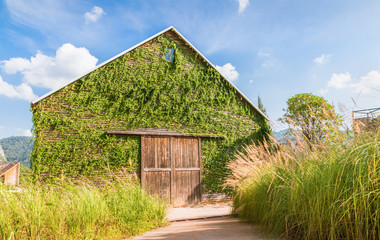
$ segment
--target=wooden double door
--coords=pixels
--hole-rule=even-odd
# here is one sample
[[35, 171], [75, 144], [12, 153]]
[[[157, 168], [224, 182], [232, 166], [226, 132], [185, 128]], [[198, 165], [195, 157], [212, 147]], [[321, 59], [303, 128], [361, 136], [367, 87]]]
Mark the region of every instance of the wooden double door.
[[201, 200], [201, 139], [196, 137], [157, 136], [141, 136], [141, 181], [143, 189], [152, 194], [156, 194], [164, 200], [170, 202], [174, 206], [183, 206], [200, 202]]

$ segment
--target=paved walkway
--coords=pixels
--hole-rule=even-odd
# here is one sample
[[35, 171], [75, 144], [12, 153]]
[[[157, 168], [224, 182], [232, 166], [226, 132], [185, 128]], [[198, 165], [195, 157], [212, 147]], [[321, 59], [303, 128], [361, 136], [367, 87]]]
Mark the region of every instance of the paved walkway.
[[185, 221], [174, 222], [168, 226], [159, 228], [146, 233], [140, 236], [137, 236], [132, 239], [156, 240], [160, 239], [161, 240], [269, 240], [270, 238], [264, 236], [254, 227], [250, 224], [241, 222], [236, 218], [232, 217], [221, 217], [217, 218], [212, 218], [199, 220]]
[[217, 204], [203, 204], [195, 207], [177, 208], [171, 208], [168, 210], [167, 219], [172, 222], [170, 226], [163, 227], [147, 232], [140, 236], [137, 236], [132, 239], [157, 240], [222, 240], [269, 240], [270, 238], [264, 236], [251, 224], [240, 222], [237, 218], [230, 216], [232, 211], [232, 203], [219, 203]]
[[168, 210], [167, 219], [172, 222], [175, 221], [181, 221], [188, 220], [201, 219], [213, 217], [227, 216], [231, 215], [232, 209], [232, 204], [230, 203], [220, 203], [218, 204], [203, 204], [196, 207], [171, 208]]

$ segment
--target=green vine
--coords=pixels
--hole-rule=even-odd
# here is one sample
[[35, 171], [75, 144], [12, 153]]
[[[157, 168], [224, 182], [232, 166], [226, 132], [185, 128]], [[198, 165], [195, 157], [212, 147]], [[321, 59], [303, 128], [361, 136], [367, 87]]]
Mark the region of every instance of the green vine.
[[[240, 150], [242, 145], [253, 141], [261, 141], [268, 131], [268, 126], [264, 118], [256, 112], [218, 72], [204, 61], [180, 39], [172, 34], [164, 34], [106, 64], [39, 102], [32, 107], [33, 114], [35, 145], [32, 155], [32, 168], [36, 175], [47, 173], [52, 177], [63, 175], [71, 177], [82, 176], [91, 177], [110, 171], [116, 171], [122, 167], [130, 172], [139, 172], [140, 152], [140, 138], [106, 135], [107, 130], [127, 130], [145, 127], [153, 127], [164, 128], [195, 135], [217, 135], [221, 137], [217, 139], [202, 139], [203, 182], [207, 191], [220, 191], [223, 180], [227, 173], [224, 167], [233, 157], [236, 150]], [[173, 48], [175, 56], [173, 62], [165, 61], [164, 54], [167, 48]]]

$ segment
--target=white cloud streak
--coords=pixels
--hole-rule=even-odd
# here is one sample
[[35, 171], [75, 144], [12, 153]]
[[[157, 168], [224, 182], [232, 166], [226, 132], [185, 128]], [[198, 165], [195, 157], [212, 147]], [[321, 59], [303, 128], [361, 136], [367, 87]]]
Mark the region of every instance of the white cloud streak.
[[271, 54], [262, 50], [259, 50], [257, 54], [257, 56], [262, 57], [269, 57], [270, 55]]
[[32, 133], [30, 129], [26, 129], [22, 130], [22, 135], [25, 136], [31, 137], [32, 135]]
[[227, 63], [226, 65], [220, 66], [216, 65], [216, 69], [227, 79], [230, 81], [238, 80], [239, 74], [235, 69], [235, 68], [231, 63]]
[[10, 60], [2, 61], [1, 66], [4, 71], [9, 74], [21, 73], [23, 76], [23, 81], [29, 85], [51, 89], [56, 89], [68, 83], [84, 74], [94, 68], [95, 68], [98, 59], [90, 54], [88, 50], [82, 47], [78, 48], [69, 43], [62, 45], [56, 52], [56, 56], [48, 56], [38, 51], [37, 54], [29, 60], [25, 58], [11, 58]]
[[380, 90], [380, 72], [376, 71], [370, 71], [364, 76], [360, 77], [360, 80], [356, 81], [355, 82], [352, 78], [350, 73], [344, 73], [338, 74], [334, 73], [329, 81], [327, 85], [328, 88], [343, 89], [352, 89], [356, 91], [357, 92], [368, 93], [372, 90]]
[[20, 84], [19, 86], [15, 86], [4, 81], [0, 75], [0, 95], [2, 95], [11, 98], [16, 98], [31, 101], [37, 98], [37, 97], [33, 92], [32, 88], [28, 85], [25, 83]]
[[[4, 0], [5, 6], [12, 21], [36, 30], [46, 37], [46, 48], [56, 47], [56, 43], [73, 42], [86, 46], [97, 47], [99, 44], [110, 41], [110, 39], [115, 40], [115, 34], [121, 34], [121, 26], [130, 25], [130, 23], [120, 19], [122, 14], [120, 13], [110, 16], [110, 22], [100, 21], [106, 13], [103, 10], [95, 9], [91, 6], [82, 11], [83, 5], [83, 1], [69, 0]], [[20, 42], [19, 36], [11, 36], [12, 40]], [[85, 12], [89, 12], [89, 17], [86, 21]], [[31, 50], [35, 51], [36, 47], [32, 45]], [[95, 25], [90, 23], [95, 23], [91, 20], [97, 20]]]
[[86, 22], [94, 22], [98, 21], [98, 20], [104, 13], [103, 9], [101, 7], [95, 6], [94, 6], [91, 11], [92, 12], [86, 12], [84, 15]]
[[348, 87], [352, 84], [352, 81], [350, 73], [346, 72], [348, 73], [344, 73], [338, 74], [334, 73], [329, 81], [327, 85], [327, 87], [331, 88], [335, 88], [340, 89]]
[[32, 133], [30, 129], [17, 128], [16, 130], [21, 133], [19, 134], [22, 136], [26, 136], [31, 137], [32, 135]]
[[364, 76], [361, 77], [359, 82], [353, 84], [354, 88], [358, 91], [365, 93], [367, 93], [371, 91], [372, 90], [380, 90], [380, 73], [377, 71], [372, 71], [370, 72], [369, 72]]
[[239, 8], [238, 12], [241, 13], [249, 6], [249, 0], [237, 0], [239, 4]]
[[319, 64], [324, 64], [328, 62], [331, 56], [331, 54], [327, 55], [323, 54], [321, 56], [317, 57], [312, 61]]

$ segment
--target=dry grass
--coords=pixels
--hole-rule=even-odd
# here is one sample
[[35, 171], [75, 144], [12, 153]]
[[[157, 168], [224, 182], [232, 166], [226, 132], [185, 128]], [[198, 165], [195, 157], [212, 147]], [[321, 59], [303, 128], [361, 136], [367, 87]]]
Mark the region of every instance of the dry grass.
[[234, 188], [235, 193], [234, 200], [235, 210], [241, 218], [263, 226], [269, 232], [283, 236], [301, 239], [380, 239], [380, 221], [380, 133], [374, 134], [358, 133], [355, 137], [343, 133], [336, 128], [317, 142], [311, 143], [306, 141], [294, 131], [295, 139], [292, 143], [282, 144], [275, 141], [257, 146], [253, 145], [247, 146], [244, 152], [237, 154], [236, 161], [230, 164], [231, 174], [227, 181], [227, 185]]

